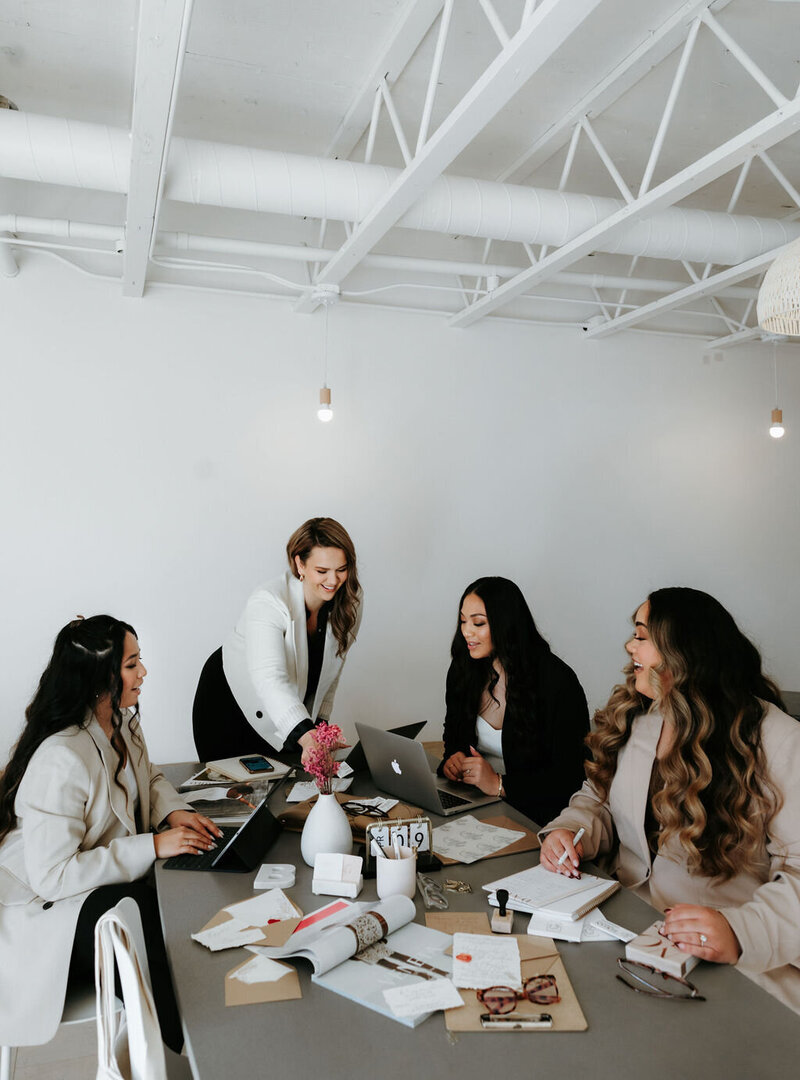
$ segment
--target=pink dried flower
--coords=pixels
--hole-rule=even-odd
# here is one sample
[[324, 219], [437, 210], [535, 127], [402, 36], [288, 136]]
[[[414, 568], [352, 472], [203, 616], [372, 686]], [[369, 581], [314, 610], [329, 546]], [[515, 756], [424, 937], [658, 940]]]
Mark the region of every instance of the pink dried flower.
[[341, 729], [338, 725], [322, 722], [316, 726], [313, 732], [314, 739], [317, 744], [330, 750], [336, 749], [343, 742]]
[[[304, 770], [312, 776], [316, 785], [321, 793], [330, 794], [333, 786], [332, 781], [334, 777], [338, 775], [340, 763], [332, 756], [331, 749], [338, 746], [342, 730], [335, 725], [323, 724], [314, 729], [315, 745], [306, 752], [304, 759]], [[323, 726], [326, 730], [321, 741], [317, 738], [317, 734]]]

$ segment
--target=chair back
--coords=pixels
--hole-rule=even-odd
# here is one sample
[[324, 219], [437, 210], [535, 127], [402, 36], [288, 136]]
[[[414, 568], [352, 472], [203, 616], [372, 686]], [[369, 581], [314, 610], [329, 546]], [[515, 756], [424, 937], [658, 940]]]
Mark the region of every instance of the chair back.
[[[165, 1053], [152, 992], [140, 913], [135, 901], [125, 896], [115, 906], [100, 917], [95, 927], [95, 973], [98, 1049], [98, 1080], [167, 1080]], [[119, 976], [126, 1017], [122, 1021], [115, 1015], [114, 974], [115, 960]]]

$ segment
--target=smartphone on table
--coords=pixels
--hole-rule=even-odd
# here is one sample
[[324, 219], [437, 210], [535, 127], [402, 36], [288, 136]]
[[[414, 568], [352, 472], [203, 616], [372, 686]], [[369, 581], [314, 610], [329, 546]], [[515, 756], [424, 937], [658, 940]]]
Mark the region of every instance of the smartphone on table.
[[253, 774], [266, 773], [274, 771], [274, 767], [263, 755], [255, 755], [246, 757], [239, 759], [241, 765], [249, 772]]

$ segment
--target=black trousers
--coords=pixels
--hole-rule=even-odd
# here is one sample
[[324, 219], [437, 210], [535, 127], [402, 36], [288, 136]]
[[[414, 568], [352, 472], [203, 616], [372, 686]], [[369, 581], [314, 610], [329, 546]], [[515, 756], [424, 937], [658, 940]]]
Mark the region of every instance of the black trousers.
[[218, 648], [207, 660], [201, 672], [194, 700], [192, 714], [194, 739], [198, 760], [202, 762], [256, 753], [272, 757], [283, 756], [252, 727], [237, 703], [224, 674], [222, 659], [222, 648]]
[[[101, 915], [113, 907], [125, 896], [132, 897], [137, 904], [141, 915], [153, 994], [164, 1044], [177, 1053], [181, 1051], [184, 1040], [162, 933], [155, 888], [145, 881], [140, 880], [130, 883], [102, 886], [94, 890], [83, 903], [77, 923], [70, 965], [69, 979], [94, 982], [94, 935], [95, 925]], [[116, 995], [122, 996], [117, 975], [116, 980]]]

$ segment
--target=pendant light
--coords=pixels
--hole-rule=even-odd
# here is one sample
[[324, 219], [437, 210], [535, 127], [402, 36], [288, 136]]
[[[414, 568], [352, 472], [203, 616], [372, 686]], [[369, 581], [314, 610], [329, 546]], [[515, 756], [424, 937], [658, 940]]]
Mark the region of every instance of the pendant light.
[[328, 314], [330, 305], [339, 301], [339, 286], [331, 285], [326, 286], [320, 286], [314, 290], [313, 299], [320, 303], [324, 306], [324, 333], [323, 356], [323, 384], [319, 392], [319, 406], [317, 410], [317, 416], [320, 421], [326, 423], [332, 421], [333, 413], [331, 398], [331, 391], [328, 385]]
[[785, 429], [782, 418], [782, 411], [778, 406], [778, 400], [777, 355], [777, 345], [773, 341], [773, 358], [776, 407], [772, 409], [771, 416], [771, 423], [769, 429], [769, 433], [772, 438], [777, 439], [782, 438], [785, 433]]
[[786, 247], [770, 266], [759, 290], [757, 302], [757, 318], [759, 326], [770, 333], [793, 336], [800, 335], [800, 240], [795, 240]]

